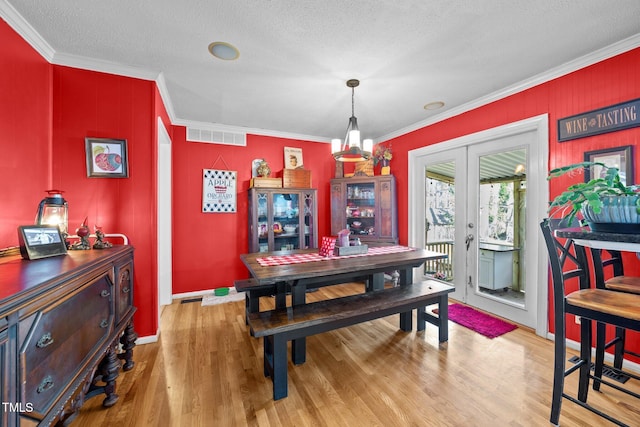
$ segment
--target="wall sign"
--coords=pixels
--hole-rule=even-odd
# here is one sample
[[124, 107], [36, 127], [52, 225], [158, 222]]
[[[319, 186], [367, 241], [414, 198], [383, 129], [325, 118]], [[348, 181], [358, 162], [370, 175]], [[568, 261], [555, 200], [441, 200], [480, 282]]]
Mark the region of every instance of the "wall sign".
[[237, 172], [226, 170], [203, 169], [203, 192], [202, 213], [236, 213], [237, 183]]
[[640, 99], [636, 99], [631, 101], [600, 109], [576, 115], [558, 120], [558, 141], [560, 142], [625, 129], [640, 126], [640, 118], [638, 114], [640, 107]]

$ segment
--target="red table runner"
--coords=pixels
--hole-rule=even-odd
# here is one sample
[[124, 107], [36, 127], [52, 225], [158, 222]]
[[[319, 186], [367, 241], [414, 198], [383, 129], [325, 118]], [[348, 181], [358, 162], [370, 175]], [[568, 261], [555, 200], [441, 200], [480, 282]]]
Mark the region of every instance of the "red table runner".
[[256, 261], [262, 266], [273, 266], [293, 264], [319, 261], [357, 257], [409, 251], [414, 250], [414, 248], [396, 245], [394, 246], [370, 247], [367, 253], [339, 256], [333, 255], [328, 257], [324, 257], [317, 253], [297, 254], [272, 256], [256, 258]]

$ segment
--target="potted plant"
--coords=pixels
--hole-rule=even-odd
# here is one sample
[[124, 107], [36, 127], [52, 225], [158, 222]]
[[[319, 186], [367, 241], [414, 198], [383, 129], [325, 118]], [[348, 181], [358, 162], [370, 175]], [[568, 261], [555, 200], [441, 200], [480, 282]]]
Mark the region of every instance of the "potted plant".
[[621, 181], [618, 168], [608, 166], [599, 162], [582, 162], [557, 168], [550, 171], [547, 180], [570, 173], [575, 173], [594, 166], [602, 167], [599, 176], [586, 182], [582, 182], [571, 185], [551, 202], [549, 207], [550, 217], [559, 212], [567, 224], [572, 224], [579, 212], [593, 231], [628, 233], [640, 233], [640, 185], [626, 185]]
[[374, 155], [374, 167], [379, 163], [381, 164], [381, 175], [390, 175], [390, 161], [393, 156], [391, 147], [384, 146], [379, 144], [376, 148]]

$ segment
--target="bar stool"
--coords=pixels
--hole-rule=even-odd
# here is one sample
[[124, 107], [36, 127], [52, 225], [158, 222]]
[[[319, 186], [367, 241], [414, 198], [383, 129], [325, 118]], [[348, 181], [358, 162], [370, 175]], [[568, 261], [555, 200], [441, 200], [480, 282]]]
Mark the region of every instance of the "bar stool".
[[[636, 294], [640, 294], [640, 277], [634, 276], [625, 276], [621, 252], [616, 250], [609, 250], [591, 249], [594, 268], [594, 275], [596, 287], [615, 291]], [[614, 360], [613, 367], [618, 370], [622, 369], [625, 354], [640, 357], [640, 354], [630, 351], [625, 348], [626, 335], [624, 328], [616, 328], [614, 339], [606, 342], [606, 325], [599, 323], [596, 328], [596, 352], [594, 372], [596, 377], [601, 377], [604, 365], [604, 355], [606, 350], [614, 345]], [[612, 267], [612, 277], [605, 280], [605, 274], [604, 270], [608, 267]], [[596, 380], [593, 386], [594, 390], [599, 390], [600, 382]]]
[[[562, 242], [554, 237], [549, 218], [540, 223], [540, 225], [547, 247], [552, 276], [555, 324], [554, 365], [554, 374], [550, 423], [558, 425], [563, 397], [616, 424], [624, 426], [625, 424], [587, 402], [589, 383], [591, 379], [640, 399], [640, 395], [611, 382], [591, 374], [591, 361], [592, 321], [632, 330], [640, 331], [640, 295], [590, 287], [590, 276], [585, 248], [575, 244], [572, 239], [566, 239]], [[567, 370], [566, 366], [566, 313], [581, 317], [580, 334], [580, 355], [578, 361]], [[579, 371], [578, 391], [575, 397], [564, 391], [564, 377]], [[626, 372], [630, 377], [640, 380], [638, 376]], [[578, 284], [577, 289], [574, 283], [577, 279]]]

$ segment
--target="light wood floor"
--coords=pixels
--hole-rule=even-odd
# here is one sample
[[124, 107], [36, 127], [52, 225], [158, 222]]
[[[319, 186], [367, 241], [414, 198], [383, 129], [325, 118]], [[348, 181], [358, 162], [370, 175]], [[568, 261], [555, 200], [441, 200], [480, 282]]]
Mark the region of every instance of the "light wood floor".
[[[488, 339], [450, 321], [449, 343], [438, 345], [436, 328], [428, 323], [426, 332], [405, 333], [398, 330], [398, 317], [393, 316], [310, 337], [307, 341], [307, 363], [297, 366], [289, 364], [289, 396], [276, 402], [272, 401], [272, 382], [263, 376], [261, 340], [250, 337], [244, 323], [244, 301], [203, 307], [198, 302], [182, 304], [178, 301], [163, 309], [160, 342], [136, 347], [134, 353], [135, 367], [118, 378], [117, 390], [120, 399], [113, 408], [101, 408], [101, 396], [86, 402], [73, 426], [344, 426], [548, 426], [551, 391], [553, 344], [523, 327], [495, 339]], [[640, 404], [626, 397], [618, 401], [619, 393], [605, 388], [605, 394], [590, 391], [590, 400], [615, 413], [632, 425], [640, 425]], [[562, 426], [610, 425], [565, 399], [561, 417]], [[350, 284], [324, 288], [307, 296], [309, 301], [352, 293], [358, 285]], [[573, 376], [567, 380], [571, 393], [577, 388]], [[268, 308], [273, 299], [263, 299], [262, 309]]]

